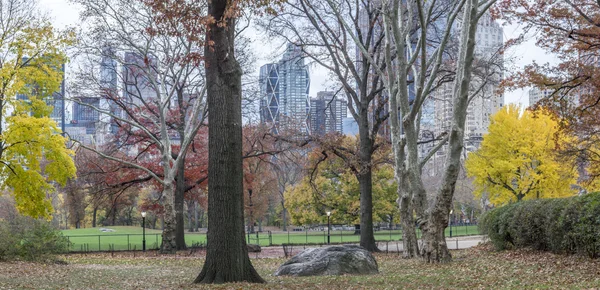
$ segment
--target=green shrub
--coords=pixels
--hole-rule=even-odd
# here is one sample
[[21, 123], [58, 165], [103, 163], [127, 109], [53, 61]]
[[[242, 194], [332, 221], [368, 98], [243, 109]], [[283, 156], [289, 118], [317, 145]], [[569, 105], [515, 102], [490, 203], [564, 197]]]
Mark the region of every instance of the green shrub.
[[487, 235], [497, 249], [501, 250], [513, 247], [529, 247], [539, 250], [547, 250], [558, 253], [579, 253], [595, 258], [600, 256], [600, 193], [591, 193], [585, 196], [556, 199], [532, 200], [512, 204], [491, 210], [481, 218], [480, 227], [481, 232]]
[[67, 238], [63, 236], [61, 232], [57, 230], [48, 222], [25, 217], [19, 217], [10, 221], [0, 221], [0, 260], [4, 261], [15, 260], [19, 260], [36, 261], [45, 260], [52, 257], [53, 255], [67, 252], [69, 248], [69, 244]]

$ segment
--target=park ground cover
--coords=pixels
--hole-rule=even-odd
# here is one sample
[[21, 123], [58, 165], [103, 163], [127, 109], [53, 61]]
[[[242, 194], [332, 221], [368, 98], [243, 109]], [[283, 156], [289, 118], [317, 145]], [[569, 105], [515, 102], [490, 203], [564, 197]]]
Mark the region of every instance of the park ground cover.
[[[414, 289], [420, 288], [429, 289], [542, 289], [546, 288], [593, 289], [600, 289], [600, 260], [594, 260], [580, 256], [570, 256], [525, 250], [495, 252], [491, 246], [484, 245], [466, 250], [453, 251], [454, 261], [447, 264], [433, 265], [414, 260], [404, 260], [393, 254], [376, 254], [380, 269], [380, 274], [369, 276], [308, 277], [276, 277], [272, 274], [280, 264], [284, 262], [285, 258], [251, 258], [260, 275], [267, 280], [268, 284], [260, 285], [241, 283], [213, 286], [209, 288], [224, 289]], [[201, 289], [209, 287], [191, 284], [203, 264], [203, 257], [182, 252], [177, 256], [161, 256], [151, 252], [144, 254], [129, 252], [123, 252], [112, 255], [108, 253], [96, 254], [73, 254], [62, 257], [68, 264], [43, 264], [20, 262], [0, 263], [0, 288], [41, 289], [170, 289], [176, 288], [191, 289]]]
[[[72, 244], [71, 251], [95, 251], [126, 250], [141, 249], [142, 245], [142, 227], [128, 226], [105, 227], [114, 230], [114, 232], [102, 232], [97, 228], [63, 230], [63, 235], [67, 236]], [[268, 233], [264, 232], [258, 234], [251, 234], [246, 236], [249, 243], [256, 244], [263, 246], [289, 244], [325, 244], [327, 239], [327, 231], [302, 231], [300, 232], [272, 232], [270, 240]], [[330, 232], [330, 239], [331, 243], [359, 243], [359, 235], [354, 235], [352, 231], [346, 231], [334, 230]], [[387, 230], [375, 231], [375, 237], [377, 241], [397, 241], [401, 239], [401, 232], [398, 230], [389, 231]], [[161, 231], [148, 229], [147, 228], [146, 233], [147, 249], [155, 249], [162, 239], [160, 237]], [[453, 226], [453, 236], [477, 235], [479, 232], [476, 225], [471, 225], [467, 226]], [[198, 243], [204, 244], [206, 241], [206, 233], [186, 233], [186, 244], [191, 245]], [[446, 231], [446, 236], [449, 236], [449, 227]]]

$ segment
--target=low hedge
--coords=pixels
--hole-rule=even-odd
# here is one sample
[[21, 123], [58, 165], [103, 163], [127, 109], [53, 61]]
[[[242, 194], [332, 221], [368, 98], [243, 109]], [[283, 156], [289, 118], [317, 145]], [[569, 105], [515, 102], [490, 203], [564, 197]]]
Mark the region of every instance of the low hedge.
[[49, 222], [21, 216], [19, 216], [9, 221], [5, 220], [0, 220], [0, 261], [22, 260], [33, 261], [40, 261], [51, 260], [55, 254], [67, 253], [69, 247], [69, 243], [67, 238], [63, 236], [61, 232], [53, 227]]
[[597, 259], [600, 255], [600, 193], [591, 193], [581, 196], [556, 199], [546, 199], [523, 201], [494, 209], [483, 215], [479, 223], [480, 231], [488, 236], [496, 248], [500, 250], [511, 248], [517, 248], [530, 247], [538, 250], [551, 251], [557, 253], [579, 253]]

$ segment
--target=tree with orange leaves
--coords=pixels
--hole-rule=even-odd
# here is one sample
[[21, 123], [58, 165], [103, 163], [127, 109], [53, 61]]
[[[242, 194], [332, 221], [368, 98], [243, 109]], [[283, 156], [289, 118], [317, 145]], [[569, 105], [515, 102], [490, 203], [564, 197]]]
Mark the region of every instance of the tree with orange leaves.
[[510, 87], [522, 87], [533, 86], [551, 90], [552, 94], [538, 104], [547, 107], [558, 113], [564, 120], [561, 125], [579, 137], [579, 141], [563, 151], [567, 155], [576, 155], [588, 166], [587, 183], [593, 183], [597, 173], [595, 169], [600, 161], [597, 153], [597, 136], [600, 131], [600, 79], [596, 76], [600, 75], [600, 2], [593, 0], [574, 0], [562, 1], [540, 0], [533, 1], [525, 0], [500, 0], [494, 12], [508, 22], [524, 23], [524, 32], [517, 41], [522, 41], [528, 32], [535, 36], [537, 46], [556, 56], [559, 61], [556, 65], [534, 63], [527, 65], [523, 71], [506, 80], [506, 85]]

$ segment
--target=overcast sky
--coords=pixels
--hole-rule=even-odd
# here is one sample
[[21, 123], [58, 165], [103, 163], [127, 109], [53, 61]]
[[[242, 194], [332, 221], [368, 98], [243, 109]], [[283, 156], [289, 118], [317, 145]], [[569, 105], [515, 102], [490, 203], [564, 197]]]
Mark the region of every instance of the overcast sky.
[[[54, 25], [59, 28], [76, 25], [79, 18], [79, 9], [67, 0], [39, 0], [40, 8], [49, 12], [53, 20]], [[530, 63], [534, 60], [539, 63], [553, 62], [554, 58], [534, 45], [532, 40], [506, 53], [518, 59], [515, 65], [517, 68], [521, 68], [525, 65]], [[328, 75], [323, 70], [316, 67], [311, 67], [311, 81], [310, 96], [316, 96], [316, 92], [324, 90], [327, 88]], [[269, 51], [273, 51], [277, 49], [277, 44], [266, 43], [263, 41], [256, 40], [253, 47], [259, 58], [256, 65], [256, 73], [258, 76], [258, 68], [264, 64], [273, 61], [273, 56], [265, 54], [260, 56], [259, 52]], [[505, 103], [520, 103], [523, 105], [528, 105], [528, 96], [527, 91], [521, 90], [513, 92], [505, 93]], [[520, 32], [517, 25], [504, 27], [504, 39], [506, 40], [515, 36]]]

